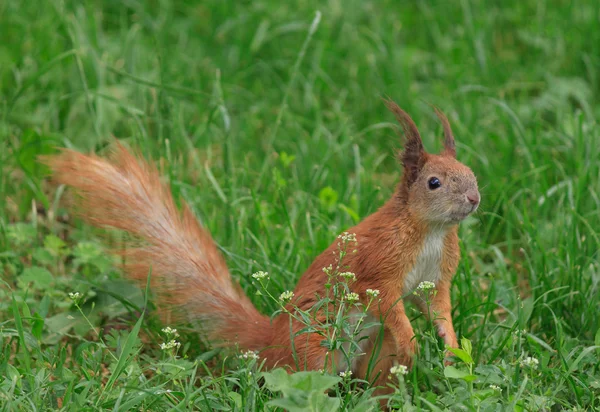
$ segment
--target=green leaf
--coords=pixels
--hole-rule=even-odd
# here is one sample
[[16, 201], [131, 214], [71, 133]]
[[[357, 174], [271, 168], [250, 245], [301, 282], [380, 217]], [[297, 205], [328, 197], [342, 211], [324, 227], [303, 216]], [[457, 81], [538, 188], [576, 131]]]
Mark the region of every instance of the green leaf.
[[291, 375], [291, 379], [293, 387], [307, 391], [324, 391], [331, 388], [339, 382], [340, 382], [341, 378], [334, 376], [325, 375], [317, 371], [310, 371], [306, 372], [298, 372]]
[[[22, 359], [24, 360], [25, 371], [31, 374], [31, 358], [29, 350], [27, 347], [26, 342], [24, 330], [21, 316], [14, 294], [12, 296], [12, 308], [16, 330], [20, 339], [22, 345], [23, 351], [23, 355]], [[29, 383], [32, 383], [31, 379]]]
[[126, 340], [114, 371], [109, 378], [106, 385], [106, 390], [110, 390], [116, 381], [116, 380], [125, 369], [130, 361], [130, 356], [134, 347], [138, 341], [138, 337], [139, 331], [143, 322], [144, 316], [144, 312], [142, 314], [136, 323], [130, 334], [128, 335]]
[[41, 136], [33, 129], [26, 129], [20, 137], [20, 145], [17, 154], [19, 163], [22, 168], [29, 176], [36, 177], [40, 177], [47, 173], [47, 167], [38, 161], [38, 156], [43, 155], [50, 154], [56, 151], [55, 147], [57, 142], [47, 136]]
[[238, 392], [230, 391], [228, 394], [228, 396], [235, 404], [237, 408], [241, 408], [242, 406], [242, 398], [240, 394]]
[[279, 170], [280, 169], [272, 169], [272, 176], [273, 180], [277, 185], [278, 188], [282, 188], [286, 187], [287, 183], [285, 179]]
[[346, 205], [340, 204], [338, 206], [340, 210], [341, 210], [347, 213], [352, 219], [354, 223], [358, 223], [360, 219], [360, 218], [357, 212]]
[[108, 270], [112, 265], [109, 255], [105, 254], [101, 245], [94, 242], [81, 242], [74, 248], [73, 253], [75, 258], [74, 261], [75, 266], [92, 265], [102, 272]]
[[279, 158], [284, 168], [288, 168], [293, 161], [295, 160], [296, 156], [294, 155], [289, 155], [285, 152], [281, 152], [279, 155]]
[[19, 277], [18, 280], [22, 285], [26, 286], [33, 282], [34, 287], [38, 289], [46, 289], [50, 287], [53, 283], [54, 279], [52, 275], [47, 269], [40, 267], [33, 266], [25, 269]]
[[78, 313], [63, 312], [56, 315], [46, 319], [46, 324], [48, 331], [54, 334], [63, 335], [65, 334], [78, 323], [81, 319]]
[[44, 320], [37, 312], [33, 314], [31, 322], [32, 326], [32, 330], [31, 332], [34, 337], [39, 340], [43, 339], [42, 338], [42, 334], [44, 325]]
[[61, 239], [54, 235], [47, 235], [44, 240], [44, 246], [52, 256], [57, 257], [62, 256], [66, 250], [66, 246], [65, 242]]
[[334, 208], [337, 203], [338, 199], [338, 194], [332, 187], [328, 186], [322, 189], [319, 193], [319, 199], [322, 205], [326, 208], [330, 210]]
[[17, 369], [9, 363], [8, 363], [3, 366], [7, 369], [5, 373], [7, 378], [12, 382], [14, 382], [16, 386], [20, 388], [21, 386], [21, 375]]
[[339, 382], [341, 378], [334, 376], [325, 375], [320, 372], [314, 371], [306, 371], [288, 374], [284, 369], [280, 368], [269, 372], [264, 372], [260, 375], [264, 377], [267, 388], [275, 392], [281, 392], [284, 398], [270, 401], [269, 405], [281, 407], [289, 411], [301, 411], [312, 410], [316, 411], [325, 410], [336, 410], [339, 406], [339, 399], [331, 398], [324, 393]]
[[51, 265], [55, 260], [51, 253], [46, 249], [44, 248], [37, 248], [33, 251], [32, 256], [34, 260], [43, 265]]
[[309, 395], [309, 409], [312, 411], [334, 411], [339, 409], [340, 402], [340, 398], [331, 397], [322, 392], [314, 391]]
[[280, 391], [284, 388], [288, 386], [290, 379], [287, 372], [281, 368], [272, 370], [271, 372], [263, 372], [261, 375], [265, 380], [266, 387], [273, 391]]
[[85, 264], [90, 262], [102, 255], [102, 248], [98, 244], [91, 242], [79, 242], [73, 250], [73, 254], [78, 261], [79, 264]]
[[350, 409], [349, 410], [353, 412], [369, 412], [376, 411], [377, 407], [376, 400], [370, 397], [364, 396], [367, 395], [363, 393], [359, 402]]
[[461, 339], [461, 346], [464, 351], [472, 358], [472, 344], [470, 340], [464, 337], [462, 338]]
[[37, 232], [36, 228], [29, 224], [23, 223], [16, 223], [9, 226], [7, 232], [7, 237], [14, 245], [19, 246], [23, 246], [31, 244], [36, 238]]
[[581, 353], [569, 366], [568, 374], [571, 374], [577, 370], [579, 365], [584, 358], [591, 352], [597, 349], [600, 349], [600, 346], [591, 346], [586, 348], [581, 352]]
[[446, 378], [455, 379], [461, 379], [468, 382], [474, 381], [477, 377], [477, 376], [467, 373], [469, 372], [462, 371], [452, 366], [446, 366], [444, 369], [444, 375]]
[[283, 410], [291, 412], [302, 412], [307, 410], [307, 403], [297, 399], [282, 398], [280, 399], [276, 399], [266, 402], [266, 405], [282, 408]]
[[464, 363], [469, 364], [473, 364], [473, 361], [471, 355], [464, 350], [459, 348], [448, 348], [448, 350], [461, 359]]
[[525, 298], [521, 302], [521, 307], [519, 313], [519, 329], [526, 329], [530, 318], [534, 308], [534, 301], [532, 297]]

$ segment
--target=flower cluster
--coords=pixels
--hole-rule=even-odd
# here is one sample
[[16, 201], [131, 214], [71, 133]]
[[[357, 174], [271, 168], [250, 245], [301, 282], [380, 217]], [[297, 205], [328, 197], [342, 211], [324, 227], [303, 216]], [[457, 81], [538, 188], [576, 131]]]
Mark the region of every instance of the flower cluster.
[[265, 280], [263, 279], [268, 279], [269, 275], [268, 272], [260, 271], [257, 272], [252, 275], [252, 276], [255, 280], [260, 281]]
[[69, 297], [72, 301], [76, 302], [81, 298], [81, 294], [78, 292], [71, 292], [69, 293]]
[[328, 277], [332, 275], [333, 267], [331, 264], [330, 265], [322, 268], [323, 271]]
[[350, 370], [342, 372], [339, 373], [340, 377], [345, 378], [350, 378], [352, 375], [352, 371]]
[[338, 239], [340, 239], [345, 242], [357, 242], [357, 239], [355, 234], [353, 233], [343, 232], [342, 234], [338, 236]]
[[177, 331], [178, 330], [167, 326], [161, 330], [162, 332], [169, 336], [178, 337], [179, 335]]
[[169, 350], [175, 348], [179, 348], [181, 344], [182, 343], [178, 342], [174, 339], [173, 339], [168, 342], [162, 343], [159, 347], [163, 350]]
[[354, 303], [359, 301], [359, 297], [358, 293], [352, 292], [349, 293], [344, 296], [344, 300], [348, 302], [349, 303]]
[[243, 353], [238, 357], [241, 359], [252, 359], [256, 360], [259, 359], [259, 355], [254, 351], [249, 350], [249, 351]]
[[488, 386], [490, 387], [489, 388], [493, 390], [493, 391], [497, 391], [500, 392], [501, 390], [501, 388], [499, 386], [492, 384]]
[[280, 294], [282, 295], [279, 296], [279, 300], [284, 303], [290, 302], [294, 296], [294, 293], [291, 291], [286, 291]]
[[539, 364], [539, 363], [538, 359], [531, 357], [526, 357], [520, 361], [520, 365], [523, 367], [531, 367], [529, 368], [536, 370]]
[[343, 272], [338, 275], [344, 278], [349, 281], [355, 281], [356, 279], [356, 275], [352, 272]]
[[428, 290], [435, 288], [435, 284], [433, 282], [427, 281], [423, 281], [422, 283], [421, 281], [417, 287], [417, 290], [425, 291]]
[[366, 292], [367, 296], [374, 298], [378, 297], [380, 293], [381, 292], [377, 289], [367, 289]]
[[395, 365], [397, 366], [393, 366], [390, 370], [390, 373], [396, 375], [406, 375], [408, 374], [408, 370], [407, 366], [403, 365]]

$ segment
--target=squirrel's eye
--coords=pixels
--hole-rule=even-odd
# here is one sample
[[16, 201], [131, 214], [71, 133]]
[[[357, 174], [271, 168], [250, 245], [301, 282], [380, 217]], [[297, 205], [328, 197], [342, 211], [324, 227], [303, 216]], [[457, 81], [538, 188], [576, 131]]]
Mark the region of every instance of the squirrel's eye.
[[430, 190], [433, 190], [438, 188], [442, 185], [441, 184], [440, 180], [436, 177], [433, 177], [429, 179], [428, 184]]

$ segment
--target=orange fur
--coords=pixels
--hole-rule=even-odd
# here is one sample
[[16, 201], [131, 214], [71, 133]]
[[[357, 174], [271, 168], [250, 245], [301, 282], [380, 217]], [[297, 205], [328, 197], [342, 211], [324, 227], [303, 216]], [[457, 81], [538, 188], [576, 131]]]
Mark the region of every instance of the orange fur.
[[[146, 163], [130, 154], [123, 146], [118, 145], [114, 154], [109, 160], [68, 150], [57, 156], [44, 159], [53, 171], [56, 181], [76, 189], [82, 199], [81, 209], [84, 218], [94, 225], [125, 230], [146, 242], [127, 250], [124, 270], [130, 278], [144, 284], [148, 273], [152, 272], [152, 286], [165, 310], [180, 309], [191, 321], [199, 321], [208, 330], [210, 339], [229, 344], [237, 343], [244, 349], [260, 350], [269, 367], [286, 365], [296, 369], [292, 346], [296, 352], [300, 369], [335, 369], [341, 365], [324, 364], [329, 355], [321, 343], [322, 337], [317, 334], [300, 334], [290, 341], [290, 318], [282, 314], [271, 321], [256, 310], [249, 300], [232, 281], [226, 265], [209, 234], [198, 223], [185, 203], [182, 214], [178, 212], [168, 188], [160, 183], [157, 171]], [[399, 156], [405, 172], [393, 196], [376, 212], [348, 231], [355, 234], [358, 240], [357, 253], [347, 255], [344, 263], [357, 276], [352, 288], [364, 301], [367, 289], [379, 289], [381, 302], [372, 309], [372, 316], [384, 319], [384, 335], [379, 358], [372, 376], [379, 374], [378, 383], [383, 383], [393, 362], [411, 366], [415, 349], [414, 334], [401, 298], [412, 290], [404, 290], [425, 277], [435, 280], [437, 292], [433, 301], [434, 321], [448, 346], [457, 347], [457, 340], [451, 320], [450, 285], [459, 260], [457, 224], [475, 209], [479, 201], [476, 179], [470, 169], [457, 161], [454, 141], [448, 120], [441, 112], [436, 111], [443, 124], [445, 149], [440, 156], [426, 153], [416, 126], [410, 117], [393, 102], [387, 101], [387, 105], [402, 125], [406, 136], [405, 151]], [[313, 261], [301, 278], [295, 290], [294, 304], [305, 310], [313, 306], [327, 281], [323, 268], [334, 263], [337, 241]], [[358, 377], [366, 378], [368, 353], [351, 366]], [[366, 352], [374, 350], [376, 336], [368, 336]], [[442, 182], [439, 189], [428, 186], [433, 177]], [[294, 320], [291, 326], [295, 333], [304, 326]]]

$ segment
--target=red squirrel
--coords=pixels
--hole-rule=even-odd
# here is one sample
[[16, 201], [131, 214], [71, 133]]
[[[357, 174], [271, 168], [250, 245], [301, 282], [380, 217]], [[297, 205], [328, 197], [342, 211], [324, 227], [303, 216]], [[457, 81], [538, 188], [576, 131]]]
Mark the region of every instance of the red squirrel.
[[[121, 229], [144, 241], [130, 244], [125, 253], [124, 272], [132, 279], [144, 285], [151, 272], [151, 286], [161, 306], [180, 309], [191, 320], [201, 323], [210, 340], [237, 346], [241, 349], [259, 351], [268, 368], [295, 365], [293, 350], [302, 360], [302, 367], [311, 370], [324, 369], [327, 349], [321, 345], [322, 337], [315, 333], [296, 337], [292, 346], [289, 317], [282, 313], [272, 320], [258, 311], [238, 285], [233, 283], [225, 262], [209, 233], [200, 225], [184, 201], [180, 212], [176, 206], [168, 186], [161, 183], [157, 169], [118, 144], [110, 160], [65, 149], [59, 154], [42, 160], [50, 167], [56, 182], [74, 188], [82, 201], [80, 211], [84, 219], [95, 226]], [[405, 137], [404, 150], [398, 155], [403, 168], [402, 178], [392, 196], [381, 208], [347, 231], [357, 237], [357, 251], [347, 255], [345, 263], [357, 278], [350, 287], [364, 302], [367, 289], [379, 290], [379, 303], [370, 309], [374, 317], [383, 319], [384, 331], [376, 369], [382, 372], [377, 379], [379, 384], [384, 383], [394, 362], [410, 367], [415, 351], [414, 333], [401, 298], [409, 295], [423, 280], [436, 284], [430, 308], [438, 315], [433, 320], [439, 335], [449, 347], [458, 347], [451, 316], [450, 285], [459, 262], [458, 223], [477, 209], [480, 199], [476, 178], [468, 167], [456, 160], [455, 142], [449, 122], [443, 113], [436, 109], [444, 134], [444, 149], [439, 156], [425, 152], [417, 126], [406, 112], [392, 101], [385, 102], [402, 126]], [[316, 295], [322, 295], [327, 279], [323, 269], [334, 262], [337, 241], [318, 256], [302, 276], [294, 292], [292, 304], [306, 310], [316, 302]], [[374, 350], [374, 336], [370, 336], [363, 345], [366, 353], [350, 365], [335, 365], [339, 368], [350, 368], [355, 377], [364, 378], [367, 373], [368, 353]], [[297, 331], [303, 325], [294, 324]]]

